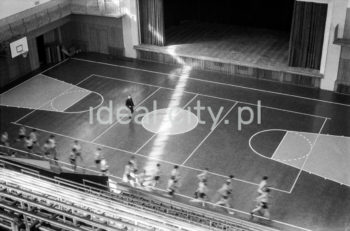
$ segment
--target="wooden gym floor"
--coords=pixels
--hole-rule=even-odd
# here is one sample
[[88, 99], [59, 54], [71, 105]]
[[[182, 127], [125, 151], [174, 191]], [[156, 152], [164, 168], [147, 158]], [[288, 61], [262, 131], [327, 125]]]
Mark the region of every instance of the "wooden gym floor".
[[[216, 73], [192, 70], [188, 67], [180, 67], [138, 61], [134, 62], [109, 58], [103, 55], [91, 54], [81, 54], [75, 58], [69, 59], [41, 74], [53, 79], [62, 85], [67, 84], [61, 93], [50, 95], [41, 106], [31, 103], [27, 108], [10, 104], [9, 94], [27, 89], [30, 79], [0, 95], [8, 101], [1, 106], [1, 131], [8, 131], [12, 143], [16, 136], [20, 125], [30, 129], [35, 127], [39, 131], [41, 145], [50, 134], [55, 134], [61, 162], [67, 162], [73, 140], [80, 140], [83, 148], [83, 161], [78, 161], [78, 165], [96, 171], [94, 163], [94, 151], [98, 145], [109, 163], [111, 176], [121, 177], [126, 164], [132, 155], [136, 156], [140, 169], [151, 168], [157, 163], [161, 164], [162, 176], [160, 188], [165, 189], [170, 170], [174, 164], [180, 165], [181, 187], [175, 199], [190, 203], [188, 197], [192, 197], [197, 185], [196, 175], [206, 167], [210, 169], [208, 186], [210, 199], [215, 202], [215, 191], [224, 183], [226, 175], [235, 174], [231, 204], [236, 213], [234, 216], [249, 219], [248, 213], [253, 207], [258, 183], [264, 175], [269, 176], [269, 183], [272, 187], [271, 210], [272, 221], [269, 225], [287, 230], [345, 230], [350, 223], [350, 187], [349, 174], [350, 126], [349, 122], [350, 106], [350, 97], [323, 91], [235, 77]], [[207, 124], [199, 124], [192, 130], [178, 135], [155, 134], [134, 122], [123, 124], [116, 121], [115, 110], [122, 105], [129, 94], [133, 96], [135, 103], [152, 111], [156, 100], [158, 109], [172, 107], [185, 108], [190, 107], [192, 112], [199, 101], [206, 108], [200, 116]], [[111, 103], [114, 109], [111, 124], [101, 124], [96, 121], [98, 109]], [[248, 121], [248, 107], [254, 114], [254, 119], [239, 130], [238, 124], [241, 113], [243, 120]], [[24, 150], [23, 145], [13, 144], [14, 148]], [[89, 107], [94, 107], [92, 122]], [[212, 115], [218, 115], [216, 124], [212, 119]], [[256, 218], [255, 222], [267, 222]], [[76, 95], [77, 89], [84, 94]], [[38, 95], [38, 102], [44, 96]], [[136, 117], [142, 112], [136, 112]], [[103, 118], [108, 119], [106, 113]]]

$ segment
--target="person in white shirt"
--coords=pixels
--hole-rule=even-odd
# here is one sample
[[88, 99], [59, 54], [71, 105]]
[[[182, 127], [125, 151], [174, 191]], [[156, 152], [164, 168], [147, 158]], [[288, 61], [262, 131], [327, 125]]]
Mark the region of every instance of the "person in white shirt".
[[192, 202], [202, 202], [202, 203], [203, 208], [205, 205], [205, 201], [207, 197], [208, 190], [207, 185], [207, 180], [205, 179], [203, 180], [201, 180], [198, 184], [198, 186], [195, 192], [195, 198], [189, 201]]
[[167, 195], [165, 196], [172, 197], [176, 194], [175, 193], [179, 187], [179, 183], [175, 176], [171, 176], [169, 180], [168, 181], [167, 189], [166, 189], [167, 191]]
[[174, 167], [171, 172], [171, 177], [175, 177], [175, 180], [178, 180], [180, 176], [178, 168], [180, 167], [178, 165], [174, 165]]
[[1, 134], [0, 144], [6, 147], [7, 149], [7, 153], [10, 154], [10, 150], [9, 148], [10, 146], [8, 134], [6, 131]]
[[234, 213], [233, 211], [229, 209], [230, 207], [230, 202], [229, 204], [230, 197], [227, 195], [221, 195], [220, 199], [214, 204], [214, 208], [216, 206], [222, 206], [229, 214], [233, 215]]
[[49, 140], [45, 140], [47, 141], [45, 142], [42, 148], [43, 154], [44, 152], [44, 157], [46, 158], [50, 157], [51, 151], [51, 146]]
[[56, 143], [55, 137], [54, 135], [50, 135], [48, 141], [49, 141], [50, 149], [50, 153], [53, 154], [53, 157], [56, 161], [58, 158], [57, 159]]
[[258, 189], [257, 191], [259, 195], [262, 194], [267, 187], [267, 182], [268, 178], [267, 176], [263, 176], [262, 179], [262, 180], [259, 184]]
[[132, 156], [129, 161], [130, 161], [134, 170], [138, 169], [137, 165], [137, 161], [135, 157], [136, 156]]
[[270, 190], [269, 188], [265, 188], [262, 192], [261, 195], [256, 198], [257, 204], [256, 208], [251, 211], [250, 213], [253, 218], [254, 214], [258, 212], [264, 214], [262, 215], [269, 219], [270, 219], [270, 215], [268, 203], [269, 203], [269, 199], [270, 195], [269, 196]]
[[26, 136], [24, 142], [25, 140], [25, 146], [27, 149], [29, 153], [33, 154], [33, 140], [29, 137], [31, 136]]
[[72, 151], [75, 152], [76, 156], [80, 158], [81, 161], [83, 161], [82, 154], [82, 148], [78, 141], [79, 140], [75, 140], [72, 147]]
[[124, 168], [123, 178], [122, 176], [122, 178], [123, 182], [128, 183], [130, 182], [131, 178], [131, 173], [134, 171], [132, 163], [131, 164], [130, 160]]
[[38, 137], [36, 129], [32, 129], [32, 130], [29, 134], [29, 135], [32, 140], [34, 145], [39, 146], [40, 146], [40, 145], [38, 141]]
[[76, 157], [76, 153], [72, 151], [71, 152], [69, 158], [71, 166], [73, 171], [76, 172], [77, 166]]
[[203, 180], [207, 181], [208, 174], [209, 170], [208, 168], [204, 168], [206, 169], [204, 170], [199, 174], [198, 173], [197, 177], [199, 180], [200, 181], [205, 181]]
[[106, 159], [104, 158], [102, 158], [100, 164], [100, 168], [102, 176], [106, 176], [104, 175], [108, 174], [109, 166], [107, 163]]
[[16, 141], [24, 141], [24, 140], [26, 136], [26, 128], [22, 126], [19, 128], [18, 137]]
[[100, 169], [100, 166], [101, 160], [103, 157], [101, 153], [101, 148], [97, 147], [95, 153], [95, 160], [96, 168], [99, 169]]
[[151, 177], [146, 177], [146, 179], [143, 185], [147, 188], [145, 189], [155, 189], [160, 180], [161, 171], [160, 168], [160, 164], [158, 163], [157, 162], [156, 167], [152, 172], [150, 176]]

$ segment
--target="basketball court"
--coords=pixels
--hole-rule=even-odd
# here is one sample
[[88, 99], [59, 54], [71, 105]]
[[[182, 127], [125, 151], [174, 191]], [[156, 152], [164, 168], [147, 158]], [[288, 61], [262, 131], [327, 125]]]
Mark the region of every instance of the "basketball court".
[[[164, 190], [173, 165], [180, 165], [181, 187], [176, 199], [188, 203], [188, 199], [193, 196], [197, 183], [196, 175], [205, 168], [209, 168], [210, 173], [208, 186], [210, 190], [209, 196], [214, 200], [215, 191], [225, 182], [227, 175], [235, 174], [232, 206], [237, 216], [247, 220], [249, 212], [253, 207], [257, 188], [262, 176], [269, 176], [269, 184], [273, 188], [271, 212], [274, 226], [292, 230], [312, 230], [316, 227], [346, 227], [350, 205], [350, 181], [349, 164], [350, 134], [347, 119], [334, 114], [338, 111], [350, 113], [349, 98], [344, 97], [340, 100], [325, 97], [319, 98], [293, 93], [292, 87], [287, 91], [275, 83], [267, 83], [259, 87], [253, 87], [249, 82], [237, 84], [238, 79], [219, 74], [198, 71], [186, 66], [177, 67], [143, 62], [130, 62], [122, 60], [107, 60], [103, 56], [86, 54], [67, 60], [31, 78], [1, 94], [2, 127], [9, 132], [9, 138], [16, 137], [20, 126], [38, 130], [41, 145], [53, 133], [56, 137], [60, 161], [68, 163], [71, 146], [74, 140], [79, 140], [83, 148], [83, 162], [78, 161], [79, 171], [88, 171], [95, 174], [94, 153], [96, 147], [100, 147], [110, 167], [111, 177], [120, 178], [129, 159], [135, 155], [140, 169], [151, 170], [157, 163], [161, 164], [162, 177], [159, 188]], [[131, 122], [126, 113], [118, 116], [118, 109], [123, 106], [128, 95], [133, 97], [136, 111]], [[339, 218], [329, 222], [329, 215], [321, 211], [329, 206], [328, 201], [337, 206], [335, 210]], [[312, 213], [320, 216], [320, 221], [316, 223], [310, 221]], [[17, 145], [15, 149], [24, 153], [24, 148]], [[198, 115], [198, 107], [203, 108]]]

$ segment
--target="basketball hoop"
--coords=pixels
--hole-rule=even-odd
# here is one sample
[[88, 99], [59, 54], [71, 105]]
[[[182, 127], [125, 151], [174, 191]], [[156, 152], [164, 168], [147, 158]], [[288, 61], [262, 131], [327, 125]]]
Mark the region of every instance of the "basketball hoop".
[[23, 52], [25, 53], [22, 53], [23, 58], [26, 58], [28, 54], [28, 52]]

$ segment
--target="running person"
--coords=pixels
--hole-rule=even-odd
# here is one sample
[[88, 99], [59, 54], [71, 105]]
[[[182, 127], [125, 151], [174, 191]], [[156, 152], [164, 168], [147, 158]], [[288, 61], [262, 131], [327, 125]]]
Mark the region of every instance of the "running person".
[[262, 213], [267, 219], [270, 219], [270, 214], [268, 205], [270, 194], [269, 196], [270, 190], [269, 188], [265, 188], [261, 195], [256, 198], [257, 204], [256, 208], [251, 211], [250, 213], [252, 217], [253, 217], [256, 212]]
[[137, 161], [135, 157], [136, 156], [132, 156], [129, 161], [131, 163], [134, 170], [137, 169], [138, 169], [137, 166]]
[[18, 136], [19, 137], [15, 140], [19, 142], [20, 141], [24, 141], [24, 140], [26, 137], [26, 128], [22, 126], [19, 128]]
[[180, 176], [178, 168], [180, 167], [178, 165], [174, 165], [174, 166], [171, 172], [171, 175], [173, 178], [174, 176], [176, 180], [178, 180]]
[[106, 159], [104, 158], [102, 158], [100, 164], [100, 168], [102, 176], [106, 176], [104, 175], [108, 174], [109, 166], [107, 163]]
[[95, 152], [95, 160], [96, 168], [99, 169], [100, 169], [100, 166], [101, 160], [103, 157], [101, 152], [101, 148], [97, 147], [96, 151]]
[[174, 177], [176, 176], [171, 176], [169, 180], [168, 181], [167, 189], [166, 190], [168, 194], [166, 195], [172, 198], [179, 187], [178, 180]]
[[29, 135], [33, 142], [33, 144], [39, 147], [40, 146], [38, 141], [38, 137], [36, 129], [32, 129], [32, 130], [29, 134]]
[[262, 179], [262, 180], [259, 184], [258, 189], [257, 191], [259, 195], [263, 194], [265, 189], [267, 188], [267, 182], [268, 178], [267, 176], [263, 176]]
[[128, 106], [128, 110], [129, 108], [131, 115], [130, 113], [129, 118], [131, 118], [134, 112], [134, 105], [135, 107], [133, 100], [131, 96], [129, 95], [127, 98], [125, 104], [127, 108]]
[[33, 144], [34, 144], [32, 139], [31, 139], [29, 135], [26, 137], [25, 138], [25, 146], [30, 154], [31, 154], [35, 153], [33, 151]]
[[195, 192], [195, 199], [190, 200], [190, 202], [202, 202], [202, 206], [204, 207], [205, 205], [205, 201], [207, 197], [208, 188], [207, 187], [207, 181], [208, 180], [204, 179], [200, 181], [197, 188]]
[[72, 166], [72, 170], [75, 172], [76, 172], [77, 166], [76, 157], [77, 159], [76, 153], [73, 151], [71, 151], [69, 158], [71, 166]]
[[206, 169], [204, 170], [199, 174], [198, 173], [197, 177], [199, 180], [200, 181], [207, 181], [208, 174], [209, 170], [208, 168], [204, 168]]
[[0, 144], [6, 147], [7, 149], [7, 153], [10, 154], [10, 146], [8, 134], [6, 131], [1, 134]]
[[78, 141], [76, 140], [75, 140], [72, 147], [72, 151], [75, 152], [76, 156], [80, 158], [81, 160], [82, 161], [83, 161], [82, 154], [81, 155], [82, 149], [82, 148]]
[[49, 137], [48, 142], [49, 142], [50, 150], [50, 154], [54, 155], [53, 156], [54, 161], [55, 160], [59, 159], [57, 158], [56, 143], [55, 136], [51, 134]]
[[44, 152], [44, 157], [49, 158], [51, 153], [51, 146], [49, 140], [45, 140], [47, 141], [45, 142], [42, 148], [43, 154]]
[[227, 212], [232, 215], [235, 213], [229, 209], [230, 207], [229, 200], [229, 196], [227, 195], [221, 195], [220, 200], [215, 203], [214, 206], [214, 207], [216, 206], [220, 206], [224, 207], [224, 210], [225, 208]]
[[160, 180], [161, 171], [160, 169], [160, 165], [161, 164], [157, 163], [156, 168], [153, 170], [151, 175], [150, 178], [145, 180], [144, 185], [146, 188], [149, 187], [154, 190], [158, 184]]
[[131, 174], [134, 171], [132, 163], [131, 164], [130, 160], [124, 168], [124, 169], [123, 177], [122, 178], [123, 182], [128, 183], [129, 183], [132, 177]]

